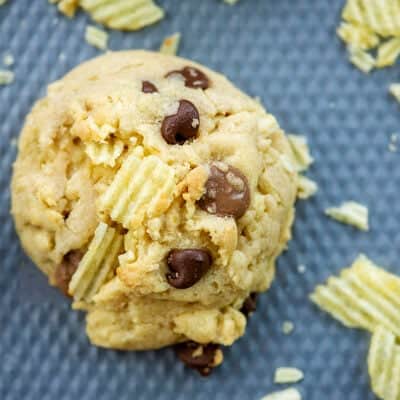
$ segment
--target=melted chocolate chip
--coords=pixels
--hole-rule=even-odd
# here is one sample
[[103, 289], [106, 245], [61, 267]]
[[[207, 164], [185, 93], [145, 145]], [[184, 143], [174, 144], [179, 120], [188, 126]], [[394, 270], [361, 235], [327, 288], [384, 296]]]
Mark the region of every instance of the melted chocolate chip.
[[258, 294], [254, 292], [252, 293], [250, 293], [250, 294], [245, 300], [240, 311], [246, 316], [250, 316], [256, 309], [257, 300]]
[[242, 217], [248, 208], [250, 203], [250, 193], [247, 178], [237, 169], [224, 163], [216, 163], [211, 165], [208, 179], [205, 185], [205, 193], [199, 201], [199, 207], [211, 214], [222, 216], [231, 216], [237, 218]]
[[143, 81], [142, 84], [142, 92], [145, 93], [154, 93], [158, 92], [158, 90], [156, 86], [150, 82], [148, 81]]
[[197, 89], [205, 89], [209, 88], [210, 83], [208, 78], [203, 72], [196, 68], [187, 66], [180, 70], [175, 70], [168, 73], [165, 77], [168, 77], [176, 75], [180, 75], [183, 79], [186, 87]]
[[212, 257], [209, 251], [201, 249], [175, 249], [170, 251], [167, 257], [167, 264], [170, 271], [166, 276], [169, 284], [175, 288], [180, 289], [185, 289], [190, 287], [197, 283], [208, 270], [212, 263]]
[[219, 364], [222, 360], [217, 360], [216, 357], [219, 350], [220, 352], [220, 346], [216, 344], [211, 344], [203, 345], [190, 341], [176, 345], [175, 348], [176, 353], [180, 360], [188, 367], [196, 370], [203, 376], [208, 376], [211, 372], [213, 368]]
[[84, 253], [78, 250], [72, 250], [64, 256], [63, 261], [56, 267], [55, 274], [55, 278], [56, 286], [67, 296], [69, 296], [68, 289], [69, 284], [72, 277], [78, 267], [79, 263], [83, 257]]
[[199, 114], [197, 108], [190, 102], [186, 100], [180, 100], [178, 110], [176, 114], [165, 117], [161, 127], [161, 132], [163, 137], [167, 143], [172, 145], [179, 144], [181, 145], [188, 140], [197, 136], [198, 130], [199, 130], [200, 120]]

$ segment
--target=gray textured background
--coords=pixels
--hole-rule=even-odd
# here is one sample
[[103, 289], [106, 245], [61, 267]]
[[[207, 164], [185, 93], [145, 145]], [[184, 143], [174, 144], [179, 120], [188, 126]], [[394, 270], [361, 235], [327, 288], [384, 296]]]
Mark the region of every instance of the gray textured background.
[[[369, 339], [366, 333], [346, 329], [318, 310], [306, 298], [315, 285], [353, 260], [360, 250], [400, 274], [399, 252], [400, 238], [398, 223], [400, 215], [399, 186], [400, 181], [399, 154], [390, 153], [387, 148], [390, 134], [399, 130], [399, 107], [387, 94], [388, 84], [399, 79], [398, 67], [376, 72], [367, 77], [347, 63], [344, 47], [334, 34], [343, 0], [241, 0], [237, 6], [230, 7], [217, 0], [163, 0], [168, 17], [159, 24], [137, 33], [112, 32], [109, 43], [112, 49], [140, 48], [157, 49], [165, 34], [181, 31], [184, 39], [179, 54], [192, 58], [226, 74], [240, 87], [254, 96], [259, 96], [288, 132], [307, 134], [316, 160], [310, 174], [321, 186], [314, 200], [298, 203], [298, 214], [289, 251], [280, 258], [277, 278], [270, 293], [262, 296], [256, 315], [250, 322], [246, 336], [225, 353], [225, 363], [208, 379], [202, 379], [176, 362], [173, 352], [168, 349], [156, 352], [130, 353], [103, 350], [90, 346], [85, 336], [83, 315], [69, 310], [67, 301], [52, 288], [22, 253], [9, 216], [9, 180], [16, 149], [12, 145], [33, 102], [44, 93], [45, 86], [82, 61], [100, 53], [82, 40], [88, 18], [82, 13], [69, 22], [44, 0], [9, 0], [8, 4], [0, 9], [0, 56], [9, 51], [15, 56], [16, 83], [0, 89], [0, 147], [1, 157], [0, 238], [0, 400], [11, 400], [192, 399], [259, 399], [263, 394], [279, 388], [271, 384], [275, 367], [286, 365], [302, 368], [305, 373], [305, 381], [298, 385], [306, 400], [372, 400], [365, 363]], [[336, 223], [323, 216], [323, 208], [346, 199], [358, 200], [370, 206], [372, 231], [366, 234]], [[281, 324], [287, 318], [296, 324], [295, 332], [289, 338], [281, 333]], [[306, 264], [307, 270], [303, 276], [296, 271], [299, 264]]]

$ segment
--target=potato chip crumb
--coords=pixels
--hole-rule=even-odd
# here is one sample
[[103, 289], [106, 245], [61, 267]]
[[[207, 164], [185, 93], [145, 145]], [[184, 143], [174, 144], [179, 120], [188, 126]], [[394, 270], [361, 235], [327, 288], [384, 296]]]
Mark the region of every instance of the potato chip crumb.
[[302, 400], [302, 396], [298, 390], [293, 388], [290, 388], [285, 390], [277, 392], [272, 393], [261, 398], [263, 399], [260, 400]]
[[108, 37], [108, 33], [103, 30], [95, 26], [90, 25], [86, 27], [85, 38], [86, 42], [95, 47], [101, 50], [105, 50], [107, 49]]
[[240, 0], [224, 0], [224, 2], [230, 5], [234, 5]]
[[306, 271], [306, 266], [302, 264], [300, 265], [299, 265], [297, 269], [300, 274], [304, 274]]
[[369, 211], [367, 207], [359, 203], [352, 201], [342, 203], [339, 207], [332, 207], [325, 210], [326, 215], [342, 223], [354, 226], [359, 229], [365, 231], [369, 231], [368, 217]]
[[302, 371], [300, 369], [289, 367], [281, 367], [276, 369], [274, 377], [274, 383], [281, 384], [291, 383], [295, 383], [299, 382], [304, 379], [304, 375]]
[[7, 1], [8, 0], [0, 0], [0, 6], [4, 5]]
[[295, 158], [295, 163], [297, 171], [300, 172], [306, 171], [311, 165], [314, 161], [313, 157], [311, 156], [309, 147], [305, 136], [289, 134], [288, 138], [291, 148]]
[[349, 46], [348, 48], [349, 56], [349, 60], [359, 69], [363, 72], [365, 73], [369, 73], [374, 67], [376, 63], [375, 59], [372, 55], [365, 51], [360, 48], [355, 47], [353, 46]]
[[181, 34], [178, 32], [165, 38], [162, 43], [159, 51], [164, 54], [169, 55], [175, 55], [177, 54], [181, 38]]
[[284, 321], [282, 325], [282, 331], [285, 335], [289, 335], [293, 332], [295, 327], [294, 326], [293, 322], [289, 321]]
[[9, 67], [13, 65], [15, 60], [14, 61], [14, 57], [10, 53], [6, 53], [3, 58], [3, 64], [7, 67]]
[[6, 85], [10, 84], [14, 81], [15, 77], [15, 75], [12, 71], [0, 69], [0, 85]]
[[398, 134], [394, 133], [390, 136], [390, 141], [388, 147], [389, 151], [392, 152], [397, 152], [398, 148]]
[[318, 189], [318, 186], [316, 182], [304, 176], [300, 175], [298, 179], [298, 188], [297, 197], [303, 200], [307, 199], [313, 196], [317, 193]]
[[400, 83], [394, 83], [389, 86], [389, 92], [394, 96], [396, 100], [400, 103]]

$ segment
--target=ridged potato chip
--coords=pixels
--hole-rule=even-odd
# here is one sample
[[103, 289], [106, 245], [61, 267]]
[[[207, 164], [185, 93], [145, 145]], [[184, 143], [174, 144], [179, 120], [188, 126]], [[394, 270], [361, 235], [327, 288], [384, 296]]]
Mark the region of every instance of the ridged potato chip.
[[318, 286], [310, 297], [313, 302], [348, 327], [363, 328], [373, 332], [380, 324], [397, 336], [400, 336], [400, 278], [387, 272], [375, 265], [365, 255], [360, 255], [351, 267], [342, 271], [339, 277], [332, 277], [328, 279], [327, 284]]
[[123, 247], [123, 236], [119, 234], [116, 230], [101, 222], [97, 228], [87, 251], [78, 266], [77, 270], [73, 275], [69, 287], [69, 291], [75, 301], [83, 300], [89, 302], [105, 281], [112, 270], [116, 268], [118, 264], [118, 256], [121, 252]]
[[114, 167], [117, 159], [122, 154], [124, 147], [123, 141], [117, 140], [113, 143], [95, 143], [93, 142], [86, 145], [85, 151], [93, 163], [97, 165], [102, 164]]
[[400, 346], [396, 344], [396, 339], [394, 334], [386, 329], [382, 326], [378, 326], [372, 336], [368, 358], [368, 367], [372, 388], [375, 394], [384, 400], [400, 400]]
[[125, 228], [130, 229], [138, 227], [146, 216], [150, 218], [156, 217], [160, 215], [169, 207], [173, 200], [175, 188], [175, 176], [174, 169], [165, 164], [158, 158], [154, 156], [141, 157], [137, 152], [133, 152], [126, 159], [109, 187], [100, 199], [100, 209], [114, 221], [121, 223]]
[[371, 49], [375, 47], [380, 43], [379, 36], [367, 27], [363, 26], [353, 23], [342, 22], [337, 31], [338, 36], [346, 43], [360, 49], [367, 50]]
[[[380, 45], [378, 49], [378, 53], [376, 61], [376, 67], [381, 68], [389, 66], [394, 65], [397, 59], [400, 54], [400, 37], [395, 37]], [[399, 17], [400, 19], [400, 14]]]
[[348, 0], [342, 12], [342, 18], [346, 21], [364, 25], [378, 34], [385, 37], [390, 36], [396, 36], [400, 35], [400, 20], [398, 16], [400, 15], [400, 4], [398, 0]]
[[369, 231], [369, 224], [368, 220], [369, 216], [369, 212], [367, 207], [359, 203], [352, 201], [343, 202], [339, 207], [333, 207], [325, 209], [325, 214], [334, 219], [342, 223], [354, 226], [359, 229], [365, 231]]
[[77, 9], [79, 5], [79, 0], [49, 0], [50, 3], [54, 4], [58, 3], [58, 10], [68, 17], [72, 18], [74, 16]]
[[369, 73], [375, 66], [376, 65], [376, 61], [374, 57], [372, 55], [360, 48], [355, 47], [350, 45], [348, 48], [350, 62], [354, 64], [360, 70], [365, 73]]
[[164, 11], [155, 4], [153, 0], [80, 0], [81, 7], [87, 11], [95, 21], [103, 24], [110, 28], [124, 30], [137, 30], [154, 23], [158, 21], [164, 17]]

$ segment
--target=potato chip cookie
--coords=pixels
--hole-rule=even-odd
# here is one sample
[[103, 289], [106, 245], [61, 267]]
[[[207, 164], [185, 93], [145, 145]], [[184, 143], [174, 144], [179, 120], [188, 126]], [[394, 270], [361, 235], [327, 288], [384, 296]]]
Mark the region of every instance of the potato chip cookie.
[[290, 239], [298, 181], [294, 155], [284, 133], [273, 116], [267, 113], [260, 104], [238, 90], [222, 76], [202, 66], [181, 58], [143, 51], [112, 52], [82, 65], [49, 87], [47, 97], [37, 102], [27, 119], [21, 135], [12, 183], [12, 212], [24, 249], [53, 283], [74, 299], [73, 307], [87, 310], [87, 333], [92, 343], [103, 347], [130, 350], [145, 350], [176, 344], [179, 357], [188, 365], [206, 375], [223, 360], [219, 345], [229, 346], [244, 333], [247, 316], [254, 311], [256, 293], [267, 290], [274, 276], [274, 262]]

